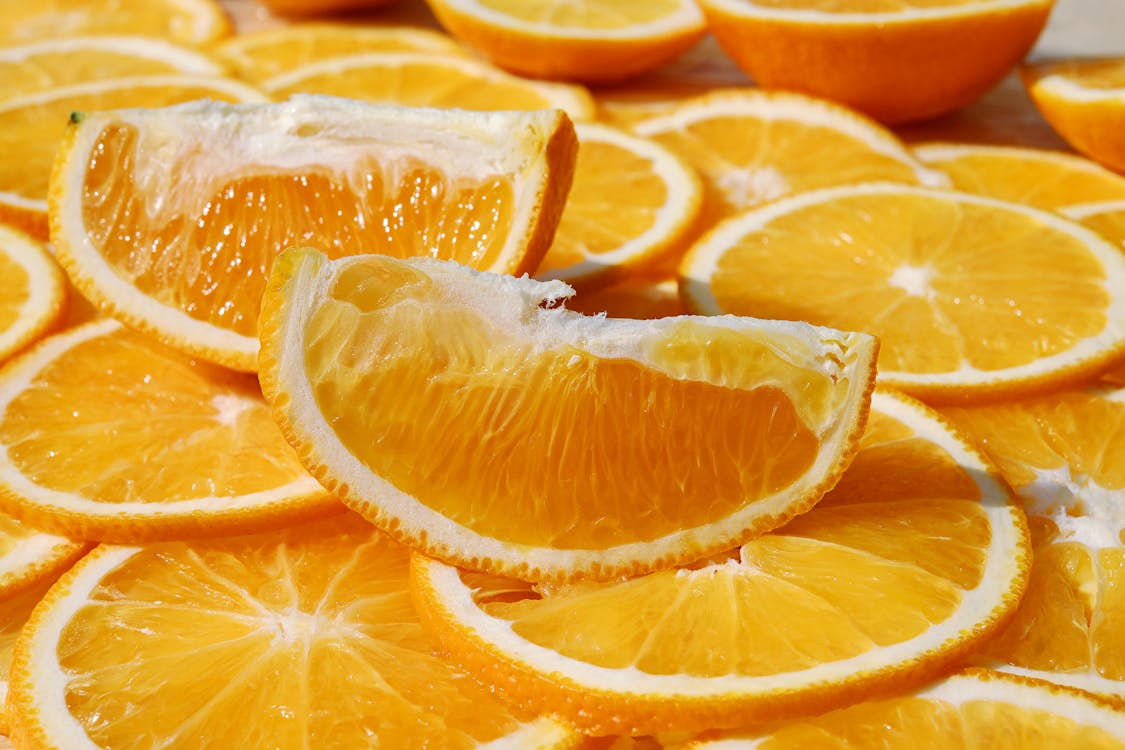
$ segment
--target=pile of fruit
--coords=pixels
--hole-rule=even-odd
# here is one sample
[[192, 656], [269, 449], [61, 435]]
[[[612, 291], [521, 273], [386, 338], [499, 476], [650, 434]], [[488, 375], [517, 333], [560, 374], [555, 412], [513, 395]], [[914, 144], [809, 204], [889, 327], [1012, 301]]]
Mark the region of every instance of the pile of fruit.
[[[1012, 71], [1048, 21], [1051, 1], [730, 0], [552, 3], [506, 0], [430, 0], [433, 26], [399, 26], [377, 13], [330, 22], [299, 19], [241, 34], [212, 0], [54, 1], [0, 8], [0, 666], [4, 729], [15, 748], [675, 748], [1125, 748], [1125, 182], [1119, 119], [1125, 106], [1125, 60], [1024, 66], [1023, 82], [1045, 116], [1082, 155], [1006, 145], [904, 142], [890, 127], [963, 107]], [[759, 85], [665, 84], [659, 69], [710, 35]], [[245, 0], [235, 14], [267, 12]]]

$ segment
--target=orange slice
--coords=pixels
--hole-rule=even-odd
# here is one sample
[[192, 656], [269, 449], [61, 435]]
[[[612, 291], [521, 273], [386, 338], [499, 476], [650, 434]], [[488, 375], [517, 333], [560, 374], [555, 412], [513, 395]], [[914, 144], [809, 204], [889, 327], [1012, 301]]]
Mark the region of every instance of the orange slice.
[[0, 153], [19, 154], [20, 158], [0, 159], [0, 209], [10, 220], [31, 228], [44, 223], [47, 212], [47, 193], [52, 161], [63, 137], [72, 113], [127, 107], [148, 106], [155, 107], [202, 98], [226, 101], [262, 101], [265, 96], [244, 84], [210, 76], [143, 76], [90, 82], [57, 88], [0, 102]]
[[506, 73], [485, 63], [463, 57], [419, 52], [372, 52], [317, 61], [266, 80], [261, 85], [278, 99], [296, 93], [315, 93], [347, 97], [382, 103], [419, 107], [456, 108], [478, 110], [534, 110], [548, 108], [564, 109], [574, 120], [592, 120], [595, 115], [595, 105], [589, 92], [576, 85], [526, 80]]
[[0, 45], [7, 46], [63, 36], [127, 34], [161, 36], [183, 43], [201, 45], [230, 34], [231, 26], [221, 6], [213, 0], [115, 0], [111, 9], [85, 0], [47, 0], [35, 3], [7, 2], [0, 7]]
[[872, 333], [882, 339], [879, 380], [933, 401], [967, 401], [1043, 391], [1095, 375], [1125, 354], [1125, 255], [1093, 232], [1045, 211], [965, 193], [889, 184], [870, 184], [817, 190], [788, 198], [723, 222], [695, 245], [681, 266], [681, 291], [690, 310], [797, 320]]
[[1125, 251], [1125, 200], [1078, 204], [1059, 209], [1063, 215], [1093, 230], [1109, 241]]
[[75, 284], [102, 309], [188, 353], [241, 370], [257, 369], [257, 319], [267, 276], [276, 255], [287, 246], [306, 243], [336, 256], [375, 251], [398, 256], [428, 254], [493, 271], [518, 274], [533, 270], [551, 242], [571, 180], [576, 148], [573, 126], [561, 111], [478, 113], [384, 107], [325, 97], [297, 97], [285, 103], [239, 107], [201, 101], [174, 108], [93, 113], [74, 122], [60, 151], [52, 181], [52, 236], [60, 259]]
[[4, 291], [0, 298], [0, 363], [53, 328], [65, 313], [67, 300], [65, 279], [60, 268], [43, 244], [21, 232], [0, 223], [0, 278], [4, 279]]
[[997, 84], [1030, 50], [1047, 21], [1054, 0], [700, 0], [710, 28], [724, 50], [761, 86], [798, 91], [839, 101], [889, 124], [930, 118], [968, 104]]
[[588, 315], [604, 314], [612, 318], [653, 319], [687, 314], [680, 300], [677, 280], [673, 278], [635, 276], [602, 288], [579, 292], [566, 303], [569, 309]]
[[15, 647], [9, 704], [13, 740], [20, 747], [83, 750], [148, 748], [156, 738], [168, 750], [208, 747], [342, 750], [365, 747], [517, 748], [542, 749], [572, 747], [578, 739], [561, 726], [507, 710], [484, 689], [437, 657], [411, 606], [407, 588], [408, 552], [350, 513], [301, 527], [227, 540], [167, 543], [142, 547], [100, 546], [60, 580], [37, 608]]
[[1020, 679], [985, 670], [966, 670], [915, 693], [837, 710], [822, 716], [777, 727], [771, 731], [726, 734], [687, 744], [681, 750], [796, 750], [808, 748], [878, 747], [883, 748], [938, 747], [948, 750], [1032, 750], [1079, 748], [1086, 750], [1112, 750], [1125, 744], [1125, 713], [1088, 696], [1039, 681]]
[[918, 158], [929, 166], [947, 173], [958, 190], [1055, 210], [1075, 205], [1108, 201], [1125, 200], [1125, 179], [1086, 159], [1075, 155], [1047, 150], [1004, 146], [933, 143], [916, 146], [914, 152]]
[[1120, 624], [1125, 601], [1125, 460], [1121, 439], [1125, 416], [1125, 388], [1103, 386], [984, 407], [950, 409], [945, 412], [987, 451], [1022, 501], [1032, 524], [1035, 553], [1031, 584], [1011, 626], [999, 638], [984, 648], [983, 653], [1014, 671], [1118, 698], [1125, 706], [1125, 635]]
[[1120, 135], [1125, 128], [1125, 57], [1111, 59], [1089, 60], [1073, 60], [1037, 64], [1021, 69], [1023, 81], [1032, 100], [1047, 121], [1076, 150], [1119, 172], [1125, 172], [1125, 146]]
[[554, 241], [535, 274], [542, 280], [557, 279], [579, 286], [594, 286], [627, 277], [640, 268], [675, 264], [686, 248], [689, 234], [700, 211], [703, 192], [701, 180], [695, 170], [659, 144], [603, 125], [585, 123], [576, 126], [580, 147], [575, 165], [574, 182], [561, 217]]
[[653, 0], [641, 3], [624, 0], [581, 0], [568, 2], [564, 9], [554, 4], [519, 0], [427, 0], [431, 9], [448, 32], [484, 53], [494, 63], [513, 72], [537, 77], [610, 83], [641, 74], [682, 54], [703, 38], [707, 30], [701, 13], [693, 0]]
[[703, 223], [708, 226], [727, 216], [797, 192], [845, 183], [882, 180], [918, 184], [945, 184], [943, 176], [921, 166], [894, 134], [862, 116], [830, 103], [790, 93], [749, 90], [733, 92], [719, 92], [687, 101], [670, 112], [632, 125], [635, 132], [662, 143], [698, 169], [703, 175], [707, 192]]
[[1005, 622], [1025, 587], [1030, 558], [1026, 521], [997, 475], [980, 454], [923, 405], [893, 393], [876, 391], [862, 447], [838, 485], [811, 511], [727, 554], [683, 568], [615, 582], [538, 586], [463, 571], [417, 554], [412, 562], [412, 586], [422, 615], [454, 659], [499, 690], [510, 702], [555, 714], [593, 734], [638, 734], [738, 726], [819, 712], [881, 692], [911, 688], [945, 670]]
[[37, 527], [76, 538], [127, 542], [240, 533], [283, 525], [331, 513], [340, 506], [304, 471], [272, 420], [252, 378], [184, 358], [112, 320], [104, 319], [49, 337], [0, 371], [0, 508]]
[[388, 27], [306, 22], [239, 34], [223, 40], [212, 48], [211, 52], [230, 66], [235, 73], [246, 80], [260, 82], [320, 60], [369, 52], [418, 52], [442, 54], [465, 55], [464, 49], [444, 34], [426, 29], [395, 26]]
[[571, 291], [565, 284], [476, 273], [443, 261], [365, 256], [331, 261], [314, 251], [296, 250], [281, 255], [263, 303], [261, 381], [280, 424], [310, 470], [345, 503], [397, 538], [457, 564], [532, 579], [606, 578], [689, 561], [739, 543], [810, 507], [832, 485], [855, 451], [873, 380], [876, 343], [871, 337], [802, 325], [742, 319], [672, 318], [662, 322], [590, 318], [558, 306]]

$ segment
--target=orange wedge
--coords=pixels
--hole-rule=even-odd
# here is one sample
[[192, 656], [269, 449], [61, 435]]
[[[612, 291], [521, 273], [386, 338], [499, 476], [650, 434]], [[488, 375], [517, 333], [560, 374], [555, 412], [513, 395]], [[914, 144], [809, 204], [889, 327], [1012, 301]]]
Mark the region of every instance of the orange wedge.
[[478, 273], [443, 261], [364, 256], [331, 261], [314, 251], [296, 250], [280, 256], [263, 303], [261, 381], [281, 426], [310, 470], [343, 501], [396, 538], [463, 566], [532, 579], [606, 578], [686, 562], [745, 541], [811, 506], [831, 486], [854, 453], [873, 381], [876, 343], [871, 337], [793, 324], [743, 319], [670, 318], [660, 322], [588, 318], [558, 305], [571, 291], [565, 284]]
[[183, 357], [111, 320], [104, 319], [52, 336], [0, 369], [0, 508], [32, 525], [74, 538], [130, 542], [239, 533], [284, 525], [334, 512], [340, 507], [303, 469], [272, 420], [252, 378]]
[[159, 36], [183, 43], [199, 45], [211, 42], [230, 33], [231, 26], [221, 6], [213, 0], [114, 0], [112, 8], [85, 0], [47, 0], [43, 2], [6, 2], [0, 5], [0, 45], [7, 46], [63, 36], [129, 34]]
[[634, 77], [678, 56], [704, 37], [707, 28], [694, 0], [650, 0], [646, 3], [617, 0], [581, 0], [566, 2], [565, 9], [555, 4], [520, 0], [426, 0], [440, 22], [452, 34], [483, 53], [497, 65], [517, 73], [537, 77], [605, 83]]
[[443, 257], [491, 271], [519, 274], [533, 270], [551, 242], [571, 180], [577, 142], [570, 121], [559, 111], [479, 113], [385, 107], [326, 97], [297, 97], [285, 103], [243, 107], [201, 102], [163, 109], [100, 112], [75, 120], [60, 150], [52, 180], [52, 240], [74, 284], [103, 310], [185, 352], [249, 372], [257, 368], [257, 322], [263, 289], [275, 256], [288, 245], [307, 244], [337, 256], [365, 252]]
[[1119, 172], [1125, 172], [1125, 144], [1120, 136], [1125, 129], [1125, 57], [1111, 59], [1062, 61], [1027, 66], [1022, 69], [1023, 82], [1036, 106], [1053, 128], [1076, 150]]
[[968, 104], [997, 84], [1028, 53], [1045, 25], [1055, 0], [700, 0], [710, 28], [722, 47], [756, 83], [766, 87], [792, 90], [836, 100], [889, 124], [927, 119]]
[[969, 444], [923, 405], [893, 393], [876, 391], [864, 443], [838, 485], [811, 511], [731, 552], [686, 567], [622, 581], [538, 586], [465, 571], [415, 555], [411, 582], [420, 611], [452, 657], [515, 704], [551, 713], [594, 734], [636, 734], [740, 726], [819, 712], [878, 693], [908, 689], [942, 672], [1006, 621], [1026, 584], [1030, 553], [1025, 519], [994, 470]]
[[16, 746], [57, 750], [138, 749], [158, 740], [168, 750], [208, 747], [346, 750], [365, 747], [466, 749], [507, 747], [540, 750], [572, 748], [578, 738], [558, 725], [506, 709], [483, 688], [435, 656], [407, 595], [408, 552], [350, 513], [289, 530], [219, 541], [97, 548], [54, 586], [34, 613], [15, 647], [8, 713]]
[[813, 748], [890, 748], [931, 747], [946, 750], [1057, 750], [1080, 748], [1084, 750], [1113, 750], [1125, 745], [1125, 714], [1102, 701], [1040, 681], [1021, 679], [985, 670], [967, 670], [911, 694], [844, 708], [821, 716], [764, 731], [725, 734], [684, 745], [680, 750], [807, 750]]
[[575, 120], [592, 120], [595, 115], [595, 106], [590, 93], [580, 86], [527, 80], [511, 75], [480, 61], [443, 54], [416, 52], [372, 52], [321, 60], [289, 71], [262, 82], [262, 87], [279, 99], [297, 93], [314, 93], [354, 98], [373, 102], [419, 107], [456, 108], [478, 110], [530, 110], [557, 108], [565, 111]]
[[1091, 377], [1125, 355], [1125, 255], [1092, 231], [1046, 211], [969, 194], [890, 184], [868, 184], [819, 190], [793, 196], [725, 221], [698, 242], [681, 264], [681, 292], [690, 311], [711, 314], [727, 313], [794, 320], [872, 333], [882, 339], [879, 380], [933, 401], [973, 401], [1043, 391]]
[[27, 235], [0, 223], [0, 278], [4, 279], [4, 289], [0, 299], [0, 363], [54, 327], [65, 313], [67, 296], [65, 280], [61, 270], [45, 245]]
[[945, 412], [987, 451], [1022, 501], [1031, 521], [1035, 551], [1031, 583], [1012, 624], [1000, 637], [983, 649], [983, 653], [1013, 671], [1115, 697], [1125, 706], [1125, 634], [1120, 625], [1125, 598], [1125, 464], [1121, 438], [1125, 427], [1125, 388], [1100, 386], [1032, 399], [983, 407], [950, 409]]
[[45, 222], [49, 176], [53, 158], [65, 133], [72, 113], [126, 107], [150, 106], [155, 107], [203, 98], [227, 101], [260, 101], [265, 99], [263, 94], [241, 83], [211, 76], [144, 76], [133, 78], [119, 78], [60, 87], [0, 102], [0, 153], [19, 154], [20, 158], [0, 159], [0, 214], [18, 225], [33, 229]]

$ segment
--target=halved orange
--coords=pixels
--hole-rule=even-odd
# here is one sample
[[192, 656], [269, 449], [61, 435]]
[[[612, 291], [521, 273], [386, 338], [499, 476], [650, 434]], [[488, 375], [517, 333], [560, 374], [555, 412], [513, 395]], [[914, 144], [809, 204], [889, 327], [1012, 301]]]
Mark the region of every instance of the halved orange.
[[231, 25], [221, 5], [213, 0], [117, 0], [109, 7], [83, 0], [46, 0], [40, 3], [7, 2], [0, 6], [0, 45], [8, 46], [37, 40], [88, 34], [133, 34], [161, 36], [186, 44], [203, 45], [231, 33]]
[[786, 323], [734, 318], [671, 318], [653, 322], [585, 317], [559, 306], [572, 290], [564, 284], [480, 273], [437, 260], [360, 256], [331, 261], [316, 251], [294, 250], [280, 256], [263, 303], [261, 381], [276, 418], [312, 473], [348, 505], [400, 540], [463, 566], [534, 579], [609, 578], [689, 561], [740, 543], [809, 508], [835, 481], [854, 453], [866, 414], [877, 346], [870, 336]]
[[4, 281], [4, 289], [0, 299], [0, 363], [53, 328], [65, 313], [67, 305], [67, 287], [63, 273], [45, 245], [24, 233], [0, 223], [0, 276]]
[[533, 271], [552, 240], [570, 184], [577, 145], [572, 124], [561, 111], [481, 113], [388, 107], [326, 97], [295, 97], [286, 103], [252, 106], [199, 102], [171, 108], [97, 112], [75, 119], [60, 150], [52, 180], [52, 238], [61, 262], [78, 288], [102, 309], [190, 354], [245, 371], [257, 369], [257, 323], [262, 294], [273, 259], [288, 245], [309, 244], [335, 256], [364, 252], [445, 257], [482, 269], [517, 274]]
[[687, 567], [614, 582], [535, 585], [460, 570], [415, 554], [410, 580], [420, 612], [452, 657], [514, 704], [549, 712], [594, 734], [636, 734], [740, 726], [817, 713], [876, 694], [913, 688], [947, 669], [1006, 622], [1026, 584], [1030, 558], [1026, 521], [993, 468], [968, 442], [920, 403], [894, 393], [875, 391], [870, 421], [859, 453], [834, 489], [812, 510], [730, 552]]

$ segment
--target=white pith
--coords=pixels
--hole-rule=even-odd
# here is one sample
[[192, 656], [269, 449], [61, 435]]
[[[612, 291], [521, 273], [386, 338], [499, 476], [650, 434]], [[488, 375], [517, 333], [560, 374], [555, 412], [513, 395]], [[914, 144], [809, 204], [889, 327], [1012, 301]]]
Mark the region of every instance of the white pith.
[[20, 307], [17, 317], [10, 327], [0, 330], [0, 355], [26, 343], [64, 301], [65, 291], [60, 273], [46, 252], [31, 237], [0, 224], [0, 252], [27, 274], [27, 298]]
[[43, 54], [79, 53], [89, 50], [136, 56], [166, 63], [183, 74], [224, 76], [225, 69], [212, 59], [198, 52], [158, 38], [126, 35], [108, 36], [83, 36], [55, 39], [0, 49], [0, 63], [17, 63]]

